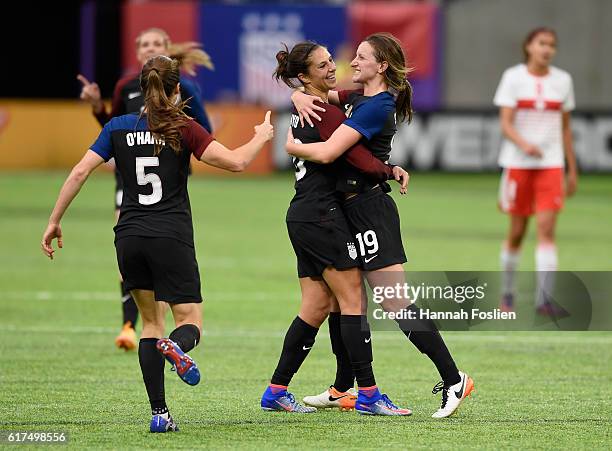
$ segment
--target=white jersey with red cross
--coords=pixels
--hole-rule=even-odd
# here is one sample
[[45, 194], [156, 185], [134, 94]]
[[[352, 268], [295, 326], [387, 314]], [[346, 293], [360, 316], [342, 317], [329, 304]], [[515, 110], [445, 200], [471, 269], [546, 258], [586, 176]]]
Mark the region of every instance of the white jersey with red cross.
[[505, 70], [494, 97], [494, 104], [499, 107], [515, 108], [514, 125], [516, 130], [526, 141], [538, 147], [544, 153], [542, 158], [529, 156], [508, 139], [504, 139], [498, 162], [501, 167], [508, 168], [541, 168], [564, 167], [564, 159], [562, 129], [562, 113], [573, 110], [575, 106], [572, 79], [569, 73], [558, 68], [551, 66], [547, 75], [543, 76], [537, 76], [529, 73], [526, 64], [520, 64]]

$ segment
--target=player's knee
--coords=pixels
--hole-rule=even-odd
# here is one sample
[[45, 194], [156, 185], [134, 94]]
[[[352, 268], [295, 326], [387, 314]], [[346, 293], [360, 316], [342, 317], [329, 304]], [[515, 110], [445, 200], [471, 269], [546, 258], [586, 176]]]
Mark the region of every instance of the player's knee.
[[381, 304], [384, 311], [389, 312], [400, 312], [400, 311], [408, 308], [412, 305], [409, 300], [405, 299], [385, 299]]
[[306, 308], [302, 308], [299, 313], [300, 318], [301, 318], [306, 322], [314, 327], [319, 327], [325, 321], [329, 314], [329, 305], [311, 305]]
[[164, 334], [165, 330], [165, 326], [163, 323], [153, 322], [148, 322], [143, 319], [143, 327], [141, 337], [143, 338], [150, 337], [154, 337], [161, 338]]

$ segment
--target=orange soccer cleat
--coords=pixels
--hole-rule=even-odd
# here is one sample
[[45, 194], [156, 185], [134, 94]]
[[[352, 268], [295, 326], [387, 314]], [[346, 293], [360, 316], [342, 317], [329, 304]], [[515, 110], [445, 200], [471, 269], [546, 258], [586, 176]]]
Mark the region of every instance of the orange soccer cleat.
[[132, 323], [129, 321], [124, 324], [120, 333], [115, 339], [115, 343], [118, 348], [122, 348], [126, 351], [130, 351], [136, 349], [137, 345], [137, 338], [135, 330], [132, 326]]

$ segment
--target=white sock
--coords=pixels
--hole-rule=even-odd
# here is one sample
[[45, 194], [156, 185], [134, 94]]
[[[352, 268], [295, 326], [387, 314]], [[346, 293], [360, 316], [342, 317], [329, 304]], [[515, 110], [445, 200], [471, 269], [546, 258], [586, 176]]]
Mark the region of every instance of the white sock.
[[536, 307], [544, 304], [547, 298], [552, 298], [555, 281], [555, 272], [557, 271], [558, 263], [558, 259], [556, 247], [554, 244], [538, 244], [536, 248], [535, 258], [536, 260], [537, 280], [536, 303]]
[[500, 262], [502, 273], [502, 295], [510, 295], [514, 294], [514, 275], [520, 259], [520, 251], [511, 251], [504, 245], [500, 254]]

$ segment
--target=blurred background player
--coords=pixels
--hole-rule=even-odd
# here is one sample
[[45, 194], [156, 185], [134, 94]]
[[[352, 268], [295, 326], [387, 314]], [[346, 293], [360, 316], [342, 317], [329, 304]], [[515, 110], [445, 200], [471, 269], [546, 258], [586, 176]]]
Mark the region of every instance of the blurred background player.
[[[269, 385], [262, 396], [261, 403], [262, 410], [312, 414], [317, 408], [301, 406], [287, 389], [292, 377], [298, 370], [312, 348], [320, 325], [327, 318], [332, 300], [336, 305], [346, 349], [360, 389], [360, 402], [356, 408], [359, 413], [374, 415], [411, 415], [411, 410], [399, 408], [377, 389], [372, 367], [371, 334], [362, 328], [361, 302], [362, 288], [357, 250], [353, 244], [353, 238], [342, 209], [341, 200], [336, 191], [337, 178], [334, 165], [319, 164], [294, 158], [295, 174], [295, 193], [288, 210], [286, 219], [289, 236], [297, 258], [297, 266], [302, 298], [299, 312], [286, 333], [280, 358]], [[309, 94], [321, 99], [318, 105], [323, 105], [331, 88], [336, 86], [336, 65], [326, 48], [314, 42], [307, 41], [296, 44], [289, 53], [287, 46], [276, 54], [278, 64], [274, 76], [292, 88], [296, 88], [296, 78]], [[301, 127], [296, 110], [291, 117], [293, 138], [305, 143], [325, 140], [343, 121], [345, 116], [339, 108], [328, 106], [315, 126]], [[347, 152], [346, 159], [379, 182], [393, 177], [393, 170], [359, 144]], [[353, 409], [356, 400], [340, 395]]]
[[[236, 172], [244, 170], [273, 135], [269, 110], [263, 123], [255, 127], [255, 135], [249, 142], [234, 150], [229, 150], [213, 139], [207, 131], [183, 112], [184, 102], [179, 101], [179, 62], [165, 56], [157, 56], [147, 60], [140, 77], [145, 106], [144, 111], [112, 118], [104, 127], [98, 138], [68, 177], [61, 190], [42, 240], [42, 251], [52, 259], [54, 252], [51, 242], [56, 238], [60, 248], [64, 245], [60, 223], [65, 212], [93, 170], [113, 157], [124, 182], [125, 194], [118, 222], [114, 230], [118, 265], [126, 288], [131, 291], [143, 319], [143, 328], [138, 351], [140, 365], [152, 412], [150, 432], [165, 432], [178, 430], [165, 402], [164, 377], [164, 358], [169, 361], [180, 378], [191, 386], [200, 381], [200, 373], [194, 361], [185, 353], [194, 348], [200, 340], [202, 321], [200, 276], [195, 254], [191, 211], [187, 187], [188, 169], [191, 155], [210, 165]], [[170, 304], [176, 326], [168, 338], [164, 338], [166, 302]]]
[[[195, 75], [196, 66], [203, 66], [212, 70], [213, 66], [209, 56], [200, 48], [201, 44], [195, 42], [171, 43], [169, 36], [164, 30], [157, 28], [150, 28], [141, 32], [136, 39], [136, 55], [139, 62], [143, 65], [152, 57], [159, 55], [166, 55], [178, 60], [182, 70], [191, 75]], [[117, 82], [113, 92], [111, 110], [107, 111], [97, 84], [91, 82], [79, 73], [77, 77], [82, 84], [81, 98], [91, 104], [93, 113], [102, 127], [113, 117], [128, 113], [140, 112], [145, 104], [140, 88], [139, 73], [133, 73], [125, 76]], [[117, 346], [128, 351], [136, 348], [136, 338], [135, 327], [138, 316], [138, 311], [134, 301], [129, 292], [121, 281], [123, 324], [122, 329], [115, 340]], [[180, 98], [186, 100], [187, 112], [192, 117], [210, 133], [212, 132], [211, 124], [202, 103], [200, 90], [197, 84], [187, 77], [181, 76], [180, 83]], [[123, 184], [119, 171], [115, 170], [115, 214], [117, 220], [122, 202], [123, 192]]]
[[[356, 142], [363, 142], [381, 162], [389, 160], [398, 120], [410, 122], [412, 115], [412, 88], [407, 79], [406, 59], [400, 41], [389, 33], [374, 33], [361, 42], [351, 63], [354, 70], [352, 81], [363, 85], [362, 91], [330, 91], [329, 102], [343, 106], [349, 116], [327, 141], [311, 144], [298, 144], [288, 141], [287, 149], [290, 154], [316, 162], [332, 162]], [[388, 184], [373, 183], [346, 165], [338, 165], [336, 169], [338, 178], [337, 189], [344, 197], [343, 207], [363, 260], [362, 267], [371, 289], [406, 284], [402, 263], [406, 262], [400, 227], [400, 220], [397, 207], [389, 192]], [[453, 359], [433, 320], [397, 319], [399, 327], [418, 350], [428, 356], [435, 365], [442, 379], [433, 389], [434, 394], [442, 392], [442, 405], [432, 416], [437, 419], [451, 416], [473, 389], [473, 380], [466, 374], [458, 370]], [[319, 407], [336, 407], [334, 392], [347, 396], [354, 382], [346, 351], [343, 347], [344, 334], [340, 334], [338, 312], [331, 312], [329, 322], [330, 339], [337, 362], [337, 372], [334, 384], [320, 395], [303, 398], [307, 404]], [[386, 311], [419, 310], [409, 299], [391, 298], [382, 303]], [[309, 122], [308, 113], [322, 108], [312, 104], [297, 108]], [[293, 98], [306, 97], [305, 93], [294, 93]]]
[[354, 51], [352, 46], [349, 42], [345, 42], [336, 48], [334, 59], [336, 66], [336, 76], [337, 84], [335, 90], [344, 90], [359, 89], [362, 87], [358, 84], [353, 82], [352, 79], [353, 70], [351, 66], [351, 62], [354, 56]]
[[[564, 196], [572, 196], [577, 188], [577, 167], [573, 147], [570, 113], [575, 107], [572, 79], [569, 73], [551, 65], [557, 47], [557, 35], [551, 28], [542, 27], [532, 30], [526, 37], [523, 44], [525, 62], [507, 69], [503, 75], [494, 97], [494, 104], [500, 108], [500, 122], [504, 140], [498, 162], [503, 169], [499, 195], [500, 209], [510, 215], [510, 227], [500, 255], [503, 274], [501, 310], [513, 311], [515, 298], [514, 275], [519, 262], [521, 245], [527, 229], [529, 217], [536, 214], [537, 242], [535, 257], [537, 274], [536, 311], [540, 314], [550, 316], [560, 316], [567, 313], [551, 301], [551, 297], [558, 261], [555, 239], [555, 228], [558, 214], [563, 206]], [[567, 161], [567, 179], [564, 187], [564, 162]]]

